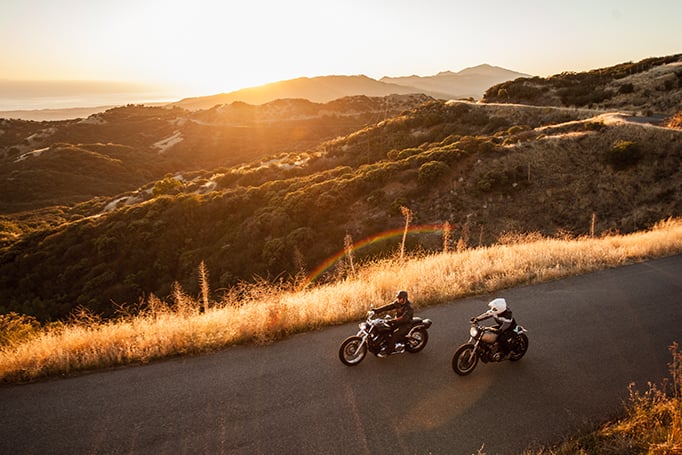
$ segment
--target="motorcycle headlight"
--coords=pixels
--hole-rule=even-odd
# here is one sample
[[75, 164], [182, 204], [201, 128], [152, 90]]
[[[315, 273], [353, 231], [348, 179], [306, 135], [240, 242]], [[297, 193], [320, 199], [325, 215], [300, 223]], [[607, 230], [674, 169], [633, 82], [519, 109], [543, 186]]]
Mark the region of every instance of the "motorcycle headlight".
[[359, 328], [364, 331], [367, 331], [368, 329], [368, 324], [365, 322], [363, 322], [359, 324]]
[[477, 337], [477, 336], [479, 332], [477, 327], [476, 326], [472, 326], [470, 329], [470, 336], [473, 338]]

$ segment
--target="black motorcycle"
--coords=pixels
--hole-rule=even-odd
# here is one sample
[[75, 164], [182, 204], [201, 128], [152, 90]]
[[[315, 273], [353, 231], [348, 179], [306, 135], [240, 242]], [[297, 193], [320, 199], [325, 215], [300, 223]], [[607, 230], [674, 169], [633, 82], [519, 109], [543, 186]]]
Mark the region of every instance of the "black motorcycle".
[[[391, 317], [375, 317], [375, 311], [369, 310], [366, 321], [359, 324], [359, 329], [358, 333], [345, 339], [340, 346], [339, 355], [341, 362], [348, 366], [358, 365], [364, 358], [368, 351], [375, 355], [386, 351], [389, 337], [392, 331], [390, 324]], [[432, 320], [415, 317], [411, 320], [409, 331], [404, 338], [396, 343], [396, 349], [389, 354], [398, 354], [406, 352], [417, 353], [425, 347], [428, 341], [428, 329], [432, 324]]]
[[498, 333], [491, 327], [484, 327], [478, 323], [477, 318], [471, 319], [470, 336], [469, 340], [458, 348], [455, 353], [452, 360], [452, 368], [458, 374], [463, 376], [471, 373], [475, 368], [479, 359], [485, 363], [492, 362], [499, 362], [505, 360], [517, 361], [521, 359], [527, 351], [529, 342], [526, 329], [520, 325], [516, 325], [507, 344], [509, 348], [503, 349], [498, 340]]

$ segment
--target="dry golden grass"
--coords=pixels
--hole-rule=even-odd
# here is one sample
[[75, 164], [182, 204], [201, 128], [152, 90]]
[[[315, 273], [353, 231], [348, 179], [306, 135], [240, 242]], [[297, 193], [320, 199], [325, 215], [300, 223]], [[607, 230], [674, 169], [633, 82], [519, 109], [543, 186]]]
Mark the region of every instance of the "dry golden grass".
[[409, 289], [417, 307], [439, 304], [470, 295], [490, 292], [522, 284], [535, 283], [682, 252], [682, 219], [663, 221], [650, 230], [629, 235], [598, 238], [559, 239], [545, 238], [538, 235], [508, 236], [497, 246], [397, 260], [388, 260], [357, 267], [354, 275], [330, 284], [307, 287], [299, 290], [266, 284], [245, 285], [223, 296], [220, 301], [207, 302], [208, 291], [202, 282], [202, 298], [192, 299], [176, 288], [171, 306], [151, 295], [145, 312], [111, 321], [102, 321], [87, 315], [55, 328], [41, 330], [34, 336], [0, 348], [0, 382], [28, 381], [43, 377], [66, 375], [74, 372], [149, 361], [172, 356], [210, 351], [245, 342], [268, 343], [289, 334], [360, 319], [371, 304], [378, 305], [392, 298], [397, 288]]

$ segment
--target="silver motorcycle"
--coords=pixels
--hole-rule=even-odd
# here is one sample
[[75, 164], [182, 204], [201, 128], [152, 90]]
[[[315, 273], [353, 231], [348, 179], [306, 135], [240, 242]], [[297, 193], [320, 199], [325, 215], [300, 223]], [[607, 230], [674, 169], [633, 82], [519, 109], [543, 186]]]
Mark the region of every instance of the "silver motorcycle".
[[527, 351], [529, 343], [526, 329], [520, 325], [516, 325], [508, 342], [508, 349], [503, 349], [498, 340], [498, 334], [494, 328], [481, 325], [474, 317], [469, 331], [470, 336], [469, 340], [458, 348], [455, 352], [452, 359], [452, 368], [459, 375], [468, 375], [473, 371], [478, 363], [479, 359], [485, 363], [492, 362], [498, 362], [506, 360], [517, 361], [521, 359]]

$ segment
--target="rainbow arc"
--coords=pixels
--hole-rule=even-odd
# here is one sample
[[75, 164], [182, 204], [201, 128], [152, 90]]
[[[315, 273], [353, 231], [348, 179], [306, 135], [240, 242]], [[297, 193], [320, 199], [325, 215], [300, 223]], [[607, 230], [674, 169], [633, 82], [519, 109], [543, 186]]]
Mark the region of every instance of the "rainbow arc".
[[[382, 232], [357, 242], [354, 242], [350, 251], [355, 252], [374, 244], [384, 241], [388, 239], [402, 237], [405, 232], [405, 228], [403, 227]], [[304, 288], [314, 281], [331, 268], [347, 254], [347, 250], [344, 248], [339, 251], [328, 258], [312, 271], [306, 278], [303, 284]], [[418, 225], [412, 226], [407, 229], [407, 234], [439, 233], [443, 231], [443, 224], [427, 224], [425, 225]]]

